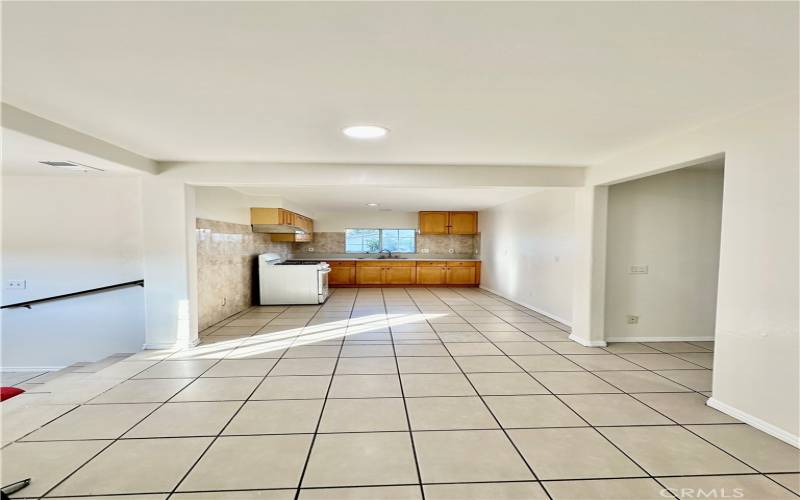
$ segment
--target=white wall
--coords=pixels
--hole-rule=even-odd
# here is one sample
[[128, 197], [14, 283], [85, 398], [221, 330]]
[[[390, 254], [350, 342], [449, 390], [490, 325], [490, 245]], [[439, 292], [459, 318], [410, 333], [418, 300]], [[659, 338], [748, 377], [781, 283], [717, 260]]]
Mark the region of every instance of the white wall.
[[481, 235], [481, 287], [514, 301], [532, 308], [567, 324], [571, 323], [572, 305], [572, 278], [574, 254], [574, 227], [575, 192], [571, 189], [555, 189], [539, 192], [481, 212], [479, 216], [479, 227]]
[[[723, 188], [723, 170], [719, 168], [687, 168], [610, 186], [608, 197], [605, 318], [606, 341], [645, 340], [713, 340], [716, 309]], [[630, 274], [631, 265], [648, 266], [648, 274]], [[627, 324], [626, 315], [639, 315], [639, 324]]]
[[316, 212], [314, 220], [314, 232], [342, 232], [348, 228], [418, 228], [418, 212], [382, 211], [375, 209], [346, 212]]
[[798, 95], [794, 94], [771, 101], [760, 107], [704, 125], [627, 152], [590, 169], [587, 180], [592, 184], [614, 183], [668, 170], [721, 153], [725, 153], [725, 170], [718, 291], [715, 338], [716, 342], [712, 404], [797, 446], [800, 433], [800, 336], [798, 330], [798, 171]]
[[196, 202], [195, 213], [197, 218], [250, 225], [250, 207], [283, 208], [314, 218], [314, 213], [299, 205], [277, 196], [250, 196], [230, 188], [219, 186], [193, 186]]
[[[2, 290], [2, 303], [6, 304], [78, 291], [143, 278], [141, 200], [140, 180], [135, 177], [105, 177], [76, 172], [75, 176], [41, 177], [3, 176], [3, 221], [2, 268], [3, 280], [26, 280], [26, 290]], [[41, 367], [61, 367], [80, 361], [93, 361], [117, 352], [136, 352], [141, 348], [144, 338], [144, 296], [142, 288], [135, 287], [37, 305], [30, 309], [3, 309], [2, 314], [2, 366], [4, 370]]]

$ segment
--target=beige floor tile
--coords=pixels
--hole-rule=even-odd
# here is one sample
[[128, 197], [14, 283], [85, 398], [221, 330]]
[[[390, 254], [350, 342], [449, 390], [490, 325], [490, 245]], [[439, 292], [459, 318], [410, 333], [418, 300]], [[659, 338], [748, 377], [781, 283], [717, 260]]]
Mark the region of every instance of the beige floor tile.
[[531, 340], [532, 341], [495, 342], [495, 345], [506, 354], [510, 356], [515, 356], [520, 355], [524, 356], [531, 355], [555, 355], [554, 351], [540, 342]]
[[[177, 500], [293, 500], [295, 495], [296, 489], [277, 489], [275, 490], [259, 490], [237, 491], [211, 492], [181, 493], [174, 494], [169, 498]], [[120, 499], [116, 496], [114, 500], [126, 500], [129, 498]], [[92, 498], [82, 500], [96, 500]]]
[[[652, 479], [637, 478], [633, 479], [588, 480], [576, 481], [557, 481], [545, 482], [544, 485], [554, 500], [660, 500], [666, 497], [661, 493], [664, 488]], [[666, 498], [673, 498], [667, 494]]]
[[521, 429], [508, 431], [511, 438], [517, 446], [540, 480], [557, 479], [584, 479], [618, 477], [641, 477], [647, 474], [593, 429], [589, 428], [556, 428], [554, 429]]
[[43, 425], [57, 418], [78, 406], [73, 404], [65, 405], [39, 404], [34, 404], [15, 407], [8, 407], [8, 403], [12, 403], [13, 399], [3, 404], [0, 408], [0, 424], [2, 425], [0, 436], [2, 443], [0, 446], [4, 446], [38, 429]]
[[[143, 495], [126, 495], [122, 498], [126, 500], [164, 500], [170, 495], [164, 494], [145, 494]], [[115, 495], [109, 496], [102, 495], [104, 496], [80, 497], [57, 497], [61, 500], [120, 500], [120, 496]]]
[[767, 475], [772, 479], [795, 493], [795, 494], [800, 495], [800, 474], [794, 473], [788, 474], [785, 473], [781, 474], [773, 474]]
[[401, 396], [401, 392], [399, 379], [397, 375], [336, 375], [333, 379], [329, 395], [330, 398], [358, 398], [381, 397], [397, 397]]
[[712, 492], [711, 494], [721, 495], [723, 491], [731, 498], [739, 498], [745, 500], [765, 500], [796, 499], [797, 497], [785, 489], [763, 476], [756, 475], [726, 476], [682, 477], [659, 478], [659, 479], [678, 499], [696, 499], [701, 492]]
[[310, 435], [272, 435], [270, 436], [224, 436], [217, 439], [178, 488], [179, 491], [200, 491], [234, 489], [288, 488], [297, 486], [312, 438]]
[[409, 500], [421, 500], [420, 486], [386, 486], [384, 487], [373, 487], [341, 488], [329, 489], [325, 488], [313, 489], [300, 489], [299, 500]]
[[263, 401], [248, 401], [236, 415], [224, 431], [224, 435], [274, 434], [313, 433], [317, 425], [324, 400], [285, 400]]
[[419, 357], [397, 357], [400, 373], [461, 373], [460, 369], [451, 357], [431, 357], [421, 356]]
[[394, 347], [390, 344], [381, 344], [379, 345], [346, 345], [342, 348], [341, 357], [346, 358], [380, 357], [394, 357]]
[[40, 429], [25, 437], [26, 441], [78, 440], [95, 439], [116, 439], [158, 407], [158, 404], [150, 403], [141, 404], [123, 404], [89, 405], [81, 406], [44, 426]]
[[311, 452], [302, 486], [306, 487], [323, 486], [346, 486], [399, 484], [416, 483], [418, 479], [410, 437], [407, 433], [393, 432], [387, 433], [321, 434], [317, 436]]
[[110, 441], [98, 441], [31, 442], [14, 443], [0, 450], [0, 455], [2, 466], [2, 484], [5, 485], [28, 478], [32, 479], [31, 484], [14, 496], [24, 496], [37, 497], [42, 495], [108, 445]]
[[524, 332], [514, 330], [516, 331], [490, 332], [486, 331], [480, 332], [481, 335], [499, 347], [498, 343], [511, 343], [516, 342], [533, 343], [537, 342]]
[[339, 356], [340, 347], [336, 346], [301, 345], [301, 346], [292, 347], [286, 351], [283, 357], [287, 359], [292, 358], [322, 358], [324, 357], [335, 358]]
[[727, 415], [706, 405], [707, 397], [694, 393], [645, 393], [635, 395], [634, 397], [680, 424], [705, 424], [728, 423], [738, 423], [738, 421]]
[[246, 400], [263, 378], [259, 377], [229, 377], [227, 378], [201, 378], [197, 379], [172, 398], [171, 402], [200, 401]]
[[672, 424], [670, 420], [626, 394], [573, 394], [560, 396], [562, 400], [591, 424], [597, 426], [620, 425], [657, 425]]
[[698, 366], [669, 354], [620, 354], [623, 358], [649, 370], [685, 369], [697, 369]]
[[425, 499], [430, 500], [544, 500], [548, 498], [541, 486], [535, 482], [512, 482], [508, 483], [471, 483], [431, 485], [425, 485]]
[[611, 355], [606, 354], [602, 355], [566, 355], [568, 359], [587, 370], [592, 371], [627, 370], [644, 370], [644, 369], [616, 355]]
[[661, 370], [654, 372], [688, 388], [698, 391], [712, 391], [712, 370], [696, 369], [698, 370]]
[[476, 394], [469, 381], [463, 374], [401, 374], [402, 380], [403, 390], [406, 397], [434, 396], [470, 396]]
[[530, 335], [534, 339], [541, 342], [558, 341], [569, 341], [568, 336], [569, 334], [560, 330], [547, 326], [542, 327], [536, 327], [539, 329], [527, 328], [519, 328], [524, 332]]
[[226, 336], [249, 335], [255, 333], [259, 330], [259, 326], [229, 326], [225, 325], [211, 332], [210, 336]]
[[503, 352], [489, 342], [478, 342], [474, 343], [462, 342], [457, 343], [449, 343], [444, 345], [453, 357], [466, 356], [503, 356]]
[[126, 434], [126, 438], [194, 436], [214, 436], [219, 433], [242, 404], [238, 401], [226, 401], [224, 402], [203, 402], [167, 403], [159, 408]]
[[394, 357], [361, 357], [357, 358], [340, 358], [336, 370], [336, 374], [342, 375], [353, 374], [393, 374], [397, 373], [397, 365]]
[[691, 390], [651, 372], [645, 371], [610, 371], [608, 372], [597, 372], [596, 375], [604, 380], [626, 392], [630, 393], [649, 392], [691, 392]]
[[125, 379], [133, 377], [139, 373], [154, 365], [157, 361], [129, 361], [127, 360], [116, 363], [97, 372], [98, 376], [110, 378], [120, 378]]
[[659, 352], [657, 350], [644, 344], [635, 342], [616, 342], [614, 343], [609, 343], [604, 349], [611, 353], [618, 354], [650, 353], [655, 354]]
[[494, 429], [500, 427], [479, 397], [431, 397], [429, 398], [411, 398], [407, 400], [409, 418], [413, 430], [438, 430], [461, 429]]
[[420, 344], [403, 344], [399, 345], [395, 345], [396, 356], [401, 357], [432, 356], [440, 356], [449, 357], [450, 355], [443, 345], [437, 344], [426, 345]]
[[497, 372], [505, 372], [510, 373], [523, 371], [519, 366], [506, 356], [459, 356], [454, 358], [465, 373]]
[[465, 332], [438, 332], [438, 335], [442, 342], [450, 343], [469, 342], [485, 342], [488, 338], [476, 331], [467, 331]]
[[91, 400], [90, 404], [131, 403], [165, 402], [190, 383], [193, 379], [146, 379], [136, 380], [132, 379], [123, 382]]
[[598, 429], [652, 475], [726, 474], [747, 473], [754, 471], [707, 442], [678, 426], [659, 426], [655, 427], [607, 427]]
[[[598, 393], [618, 393], [620, 391], [594, 374], [585, 372], [535, 372], [534, 378], [554, 393], [559, 394]], [[623, 372], [612, 372], [615, 373], [625, 373]]]
[[710, 350], [695, 344], [686, 342], [647, 342], [642, 344], [644, 345], [665, 353], [686, 353], [701, 352], [706, 353]]
[[711, 369], [713, 368], [713, 352], [699, 352], [695, 353], [676, 353], [673, 355], [677, 357], [704, 368]]
[[608, 352], [598, 347], [589, 347], [583, 346], [573, 341], [567, 341], [565, 342], [542, 342], [548, 347], [558, 353], [563, 354], [593, 354], [598, 355], [609, 354]]
[[173, 438], [169, 439], [142, 439], [117, 441], [55, 489], [52, 494], [54, 496], [168, 492], [172, 490], [210, 443], [212, 438]]
[[408, 429], [404, 404], [402, 398], [370, 398], [368, 399], [329, 399], [326, 403], [320, 425], [319, 432], [355, 432], [378, 431], [402, 431]]
[[467, 375], [477, 391], [481, 395], [514, 395], [537, 394], [548, 394], [547, 389], [536, 381], [528, 373], [471, 373]]
[[271, 376], [267, 377], [250, 399], [259, 400], [294, 399], [314, 399], [325, 398], [332, 376], [324, 375], [322, 376]]
[[512, 481], [534, 479], [533, 475], [502, 431], [496, 430], [446, 431], [414, 432], [414, 439], [423, 483], [454, 482]]
[[261, 377], [265, 376], [276, 363], [276, 359], [244, 359], [240, 360], [234, 359], [225, 359], [220, 361], [201, 376], [206, 377], [235, 377], [252, 376]]
[[280, 359], [270, 374], [272, 376], [297, 375], [329, 375], [333, 373], [336, 365], [336, 358], [302, 358], [286, 359]]
[[800, 472], [800, 450], [746, 424], [732, 424], [708, 426], [694, 425], [688, 428], [761, 472]]
[[554, 396], [546, 395], [531, 395], [529, 396], [489, 396], [484, 398], [486, 403], [504, 428], [555, 427], [588, 426], [585, 422], [573, 411]]
[[510, 357], [525, 370], [530, 372], [557, 371], [585, 371], [582, 367], [578, 366], [562, 355], [514, 355]]

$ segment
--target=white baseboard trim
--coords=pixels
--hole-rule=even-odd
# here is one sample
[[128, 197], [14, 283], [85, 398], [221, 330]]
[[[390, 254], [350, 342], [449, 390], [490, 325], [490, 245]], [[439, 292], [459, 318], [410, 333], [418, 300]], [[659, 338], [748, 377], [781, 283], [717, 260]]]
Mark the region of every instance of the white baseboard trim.
[[697, 341], [714, 341], [714, 336], [684, 337], [668, 337], [656, 336], [654, 337], [610, 337], [606, 338], [606, 342], [678, 342], [682, 341], [686, 342]]
[[793, 434], [763, 420], [740, 410], [711, 397], [706, 402], [707, 406], [711, 407], [766, 433], [797, 448], [800, 448], [800, 436]]
[[584, 339], [574, 336], [574, 334], [570, 334], [568, 338], [571, 340], [576, 342], [586, 347], [607, 347], [607, 342], [602, 340], [592, 341], [587, 341]]
[[571, 322], [565, 319], [544, 310], [533, 305], [521, 302], [517, 300], [511, 298], [500, 292], [490, 288], [480, 285], [479, 289], [482, 289], [499, 296], [505, 299], [532, 310], [538, 313], [546, 316], [563, 324], [571, 327], [572, 326]]
[[177, 350], [187, 348], [195, 347], [200, 343], [200, 339], [198, 338], [188, 343], [157, 342], [151, 343], [145, 343], [142, 347], [143, 350]]
[[62, 369], [67, 366], [5, 366], [0, 368], [0, 372], [4, 373], [9, 372], [36, 372], [53, 371], [57, 371]]

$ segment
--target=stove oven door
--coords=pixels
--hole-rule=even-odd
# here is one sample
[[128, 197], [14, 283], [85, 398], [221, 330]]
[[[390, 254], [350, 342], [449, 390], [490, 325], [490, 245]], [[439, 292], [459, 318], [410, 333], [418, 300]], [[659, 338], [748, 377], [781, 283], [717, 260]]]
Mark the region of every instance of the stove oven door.
[[328, 274], [331, 268], [327, 267], [318, 271], [318, 303], [324, 303], [327, 298], [329, 293], [328, 278]]

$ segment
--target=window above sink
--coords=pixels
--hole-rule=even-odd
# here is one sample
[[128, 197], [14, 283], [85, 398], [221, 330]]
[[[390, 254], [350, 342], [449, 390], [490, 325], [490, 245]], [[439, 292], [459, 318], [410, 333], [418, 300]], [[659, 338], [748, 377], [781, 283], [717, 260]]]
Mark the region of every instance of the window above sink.
[[345, 251], [348, 253], [378, 253], [382, 250], [387, 250], [393, 253], [416, 253], [416, 229], [386, 228], [379, 229], [369, 228], [353, 228], [345, 230]]

